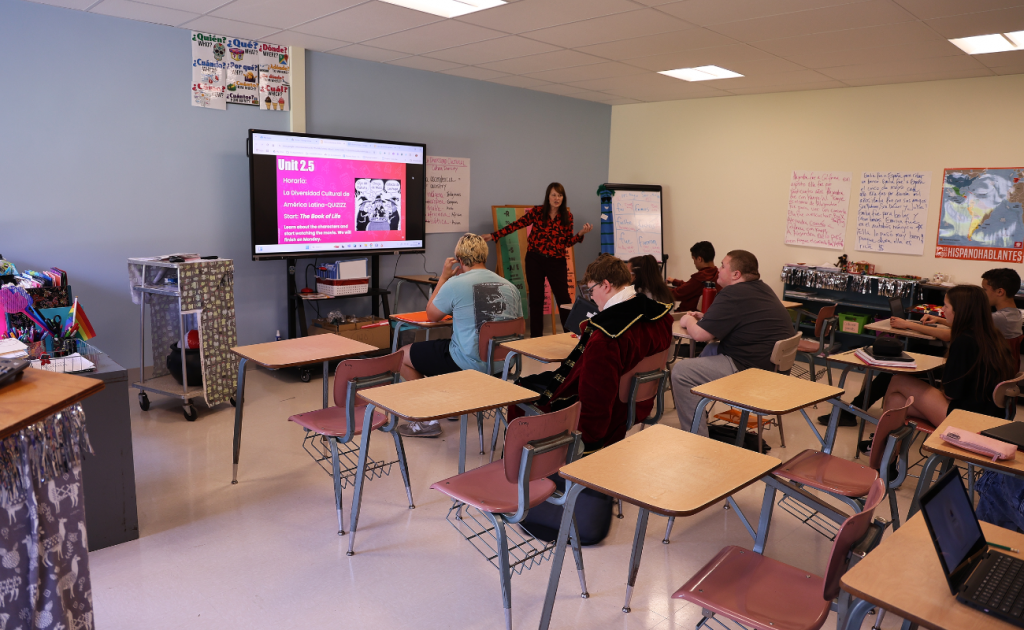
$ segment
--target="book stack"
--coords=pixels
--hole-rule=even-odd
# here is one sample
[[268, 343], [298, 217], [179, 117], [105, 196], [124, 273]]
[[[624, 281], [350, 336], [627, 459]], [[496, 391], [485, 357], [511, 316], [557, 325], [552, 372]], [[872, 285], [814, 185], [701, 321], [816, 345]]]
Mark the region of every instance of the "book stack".
[[870, 366], [903, 368], [910, 369], [916, 369], [917, 366], [915, 361], [911, 356], [904, 352], [898, 357], [876, 357], [871, 347], [865, 347], [855, 350], [855, 356]]

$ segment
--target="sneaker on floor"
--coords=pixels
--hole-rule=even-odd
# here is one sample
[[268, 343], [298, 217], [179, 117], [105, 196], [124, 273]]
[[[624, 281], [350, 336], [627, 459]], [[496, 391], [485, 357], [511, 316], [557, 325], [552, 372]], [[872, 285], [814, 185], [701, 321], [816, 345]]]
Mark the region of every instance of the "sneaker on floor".
[[[845, 410], [841, 410], [838, 423], [838, 426], [843, 427], [850, 427], [857, 426], [857, 417], [853, 414]], [[827, 426], [829, 422], [831, 414], [824, 414], [817, 418], [818, 423], [822, 425]]]
[[404, 437], [429, 437], [431, 438], [440, 436], [442, 432], [439, 422], [435, 421], [421, 422], [410, 421], [398, 427], [397, 432]]

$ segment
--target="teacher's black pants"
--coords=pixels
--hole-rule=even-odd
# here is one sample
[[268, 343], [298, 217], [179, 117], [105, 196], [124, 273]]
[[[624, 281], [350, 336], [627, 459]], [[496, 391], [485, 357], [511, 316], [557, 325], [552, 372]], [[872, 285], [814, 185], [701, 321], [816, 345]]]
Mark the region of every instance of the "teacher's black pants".
[[558, 307], [562, 304], [570, 304], [568, 285], [567, 259], [550, 257], [531, 249], [525, 256], [525, 273], [528, 286], [529, 300], [530, 337], [539, 337], [543, 335], [544, 324], [545, 278], [550, 285], [555, 302], [553, 306], [558, 312], [564, 332], [569, 311]]

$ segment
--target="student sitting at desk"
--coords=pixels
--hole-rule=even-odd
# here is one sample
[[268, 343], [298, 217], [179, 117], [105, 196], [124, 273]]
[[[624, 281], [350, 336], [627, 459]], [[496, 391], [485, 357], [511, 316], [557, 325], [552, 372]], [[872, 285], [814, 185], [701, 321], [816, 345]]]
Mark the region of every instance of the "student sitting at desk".
[[[679, 305], [675, 312], [695, 311], [702, 294], [705, 282], [717, 280], [718, 271], [714, 263], [715, 251], [713, 245], [705, 240], [693, 245], [690, 249], [691, 257], [697, 271], [690, 276], [689, 280], [682, 280], [669, 278], [668, 283], [673, 286], [672, 294], [675, 300], [679, 301]], [[722, 286], [718, 286], [719, 291]]]
[[648, 255], [634, 257], [629, 260], [629, 264], [632, 276], [632, 282], [636, 293], [644, 295], [649, 298], [661, 303], [674, 304], [674, 298], [671, 290], [667, 284], [662, 278], [660, 268], [654, 256]]
[[[689, 432], [700, 397], [689, 390], [694, 387], [752, 367], [772, 371], [774, 367], [770, 360], [776, 342], [794, 336], [794, 329], [789, 313], [771, 288], [760, 279], [757, 259], [752, 253], [742, 250], [733, 250], [724, 257], [717, 277], [722, 289], [706, 313], [688, 311], [680, 321], [680, 327], [696, 342], [710, 342], [717, 338], [719, 343], [709, 343], [699, 358], [677, 361], [672, 370], [671, 381], [673, 396], [682, 429]], [[700, 423], [700, 435], [708, 436], [707, 421], [705, 416]]]
[[[511, 283], [485, 267], [488, 251], [486, 243], [479, 235], [467, 233], [456, 243], [455, 256], [445, 259], [444, 268], [428, 302], [426, 310], [429, 321], [439, 322], [449, 315], [453, 316], [452, 339], [435, 339], [402, 346], [403, 358], [402, 376], [406, 381], [468, 369], [486, 371], [485, 361], [480, 359], [478, 348], [480, 327], [488, 321], [522, 318], [521, 300], [518, 289]], [[410, 422], [397, 428], [400, 434], [409, 437], [438, 437], [441, 433], [441, 428], [437, 420], [428, 422]]]

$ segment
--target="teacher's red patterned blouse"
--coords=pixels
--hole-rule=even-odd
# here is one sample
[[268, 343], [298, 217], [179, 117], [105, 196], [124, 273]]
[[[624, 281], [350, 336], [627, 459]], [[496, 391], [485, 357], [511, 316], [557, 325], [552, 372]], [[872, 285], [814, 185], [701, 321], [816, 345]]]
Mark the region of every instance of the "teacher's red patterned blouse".
[[569, 225], [563, 225], [558, 219], [550, 220], [544, 214], [542, 206], [535, 206], [529, 210], [520, 218], [501, 229], [492, 233], [495, 242], [500, 238], [532, 224], [533, 227], [528, 237], [528, 251], [535, 250], [549, 257], [565, 258], [567, 248], [583, 241], [583, 236], [575, 234], [573, 230], [573, 214], [567, 210], [569, 221]]

